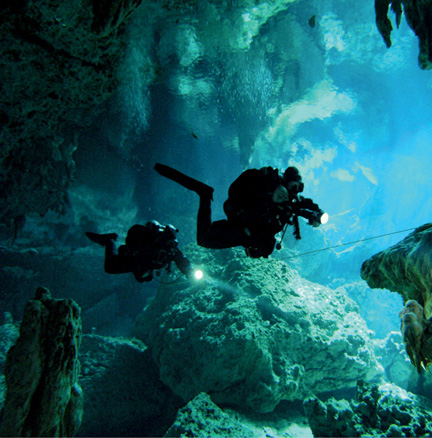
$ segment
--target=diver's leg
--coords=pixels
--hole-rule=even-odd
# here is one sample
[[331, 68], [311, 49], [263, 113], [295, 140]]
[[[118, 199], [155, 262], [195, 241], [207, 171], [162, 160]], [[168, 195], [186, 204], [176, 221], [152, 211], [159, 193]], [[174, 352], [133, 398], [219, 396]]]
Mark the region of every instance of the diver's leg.
[[190, 190], [195, 191], [198, 195], [208, 197], [212, 200], [214, 190], [213, 188], [201, 182], [182, 173], [175, 169], [165, 165], [156, 162], [154, 168], [159, 174], [176, 182], [186, 188]]
[[85, 232], [85, 235], [92, 241], [99, 244], [99, 245], [104, 246], [108, 245], [110, 241], [111, 242], [117, 240], [118, 236], [116, 233], [98, 234], [99, 233], [89, 232]]
[[122, 255], [117, 254], [114, 242], [112, 242], [112, 245], [107, 245], [105, 249], [105, 258], [104, 269], [106, 273], [112, 274], [116, 274], [127, 273], [132, 272], [134, 265], [134, 260], [132, 256]]
[[211, 217], [211, 199], [201, 195], [197, 221], [197, 241], [198, 245], [208, 248], [217, 249], [228, 248], [238, 246], [244, 246], [248, 238], [242, 229], [232, 224], [227, 220], [223, 220], [212, 222]]

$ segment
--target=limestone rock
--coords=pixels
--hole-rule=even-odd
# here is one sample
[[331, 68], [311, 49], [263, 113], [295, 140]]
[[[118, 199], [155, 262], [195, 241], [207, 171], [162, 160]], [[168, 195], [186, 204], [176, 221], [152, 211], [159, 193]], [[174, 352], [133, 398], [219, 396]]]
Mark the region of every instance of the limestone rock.
[[392, 383], [403, 389], [418, 395], [429, 397], [432, 392], [432, 373], [426, 373], [418, 374], [414, 366], [412, 365], [404, 347], [401, 332], [390, 332], [386, 339], [375, 341], [375, 353], [377, 358], [382, 365], [385, 371], [384, 377], [387, 382]]
[[418, 59], [420, 68], [425, 69], [432, 69], [432, 42], [431, 38], [432, 24], [430, 18], [430, 12], [432, 5], [431, 0], [375, 0], [376, 24], [387, 46], [391, 47], [391, 32], [393, 28], [388, 16], [388, 12], [390, 5], [396, 16], [396, 23], [398, 28], [401, 20], [402, 6], [408, 24], [419, 39], [419, 55]]
[[[347, 282], [343, 279], [332, 283], [343, 283], [339, 287], [343, 290], [356, 302], [360, 309], [360, 313], [367, 323], [368, 328], [375, 332], [375, 338], [385, 339], [389, 333], [400, 329], [400, 321], [395, 317], [399, 312], [403, 306], [403, 299], [392, 292], [385, 289], [373, 290], [362, 280]], [[337, 288], [336, 284], [331, 284], [331, 288]], [[385, 307], [381, 304], [385, 302]]]
[[409, 357], [406, 353], [403, 342], [401, 333], [393, 331], [389, 333], [385, 339], [375, 341], [375, 355], [382, 365], [384, 369], [385, 373], [384, 377], [388, 382], [393, 383], [402, 388], [408, 390], [409, 380], [410, 373], [416, 370], [410, 363]]
[[188, 402], [201, 392], [209, 393], [217, 404], [250, 409], [256, 412], [271, 412], [280, 401], [301, 399], [311, 392], [318, 393], [353, 387], [359, 377], [369, 378], [378, 373], [379, 366], [373, 354], [369, 331], [359, 314], [357, 305], [343, 293], [304, 280], [283, 261], [247, 259], [239, 249], [212, 251], [197, 248], [189, 257], [197, 265], [202, 265], [206, 275], [204, 281], [193, 283], [185, 281], [161, 287], [153, 301], [137, 319], [135, 333], [149, 346], [160, 371], [161, 379], [177, 394]]
[[[32, 212], [42, 214], [51, 209], [62, 213], [67, 203], [67, 189], [74, 173], [73, 153], [77, 147], [77, 128], [89, 125], [89, 107], [93, 115], [99, 111], [97, 106], [107, 101], [118, 86], [117, 70], [125, 51], [126, 40], [120, 26], [140, 1], [92, 1], [86, 1], [54, 2], [47, 0], [29, 2], [19, 1], [6, 1], [0, 8], [0, 88], [2, 95], [0, 106], [0, 118], [1, 126], [0, 181], [3, 188], [0, 198], [0, 222], [8, 223], [12, 220]], [[103, 27], [104, 35], [98, 34], [99, 27]], [[70, 131], [70, 126], [75, 126], [75, 134]]]
[[80, 351], [81, 371], [80, 383], [85, 394], [85, 408], [82, 424], [76, 436], [162, 436], [174, 420], [178, 409], [184, 404], [179, 397], [175, 396], [169, 388], [160, 381], [156, 367], [145, 346], [139, 340], [130, 340], [119, 338], [111, 338], [94, 335], [84, 335]]
[[82, 391], [78, 384], [79, 365], [78, 356], [81, 334], [80, 308], [71, 300], [56, 300], [51, 298], [48, 289], [38, 288], [35, 299], [28, 301], [20, 328], [20, 335], [16, 343], [7, 354], [5, 373], [7, 392], [0, 428], [0, 436], [73, 436], [80, 425], [82, 414]]
[[198, 395], [183, 408], [179, 410], [177, 417], [174, 423], [168, 430], [165, 435], [167, 437], [197, 437], [201, 436], [214, 437], [243, 437], [245, 438], [254, 436], [253, 432], [225, 412], [212, 402], [210, 396], [204, 393]]
[[429, 436], [432, 429], [431, 400], [409, 393], [394, 385], [389, 384], [377, 385], [367, 385], [363, 382], [359, 382], [357, 390], [357, 401], [352, 401], [331, 399], [324, 403], [317, 398], [311, 398], [305, 401], [304, 406], [314, 436], [326, 437], [392, 436]]
[[361, 275], [371, 288], [380, 288], [389, 290], [400, 293], [405, 301], [412, 299], [415, 300], [424, 307], [425, 315], [428, 320], [432, 315], [432, 253], [430, 249], [432, 244], [432, 224], [426, 224], [415, 230], [399, 243], [375, 255], [363, 263], [361, 270]]

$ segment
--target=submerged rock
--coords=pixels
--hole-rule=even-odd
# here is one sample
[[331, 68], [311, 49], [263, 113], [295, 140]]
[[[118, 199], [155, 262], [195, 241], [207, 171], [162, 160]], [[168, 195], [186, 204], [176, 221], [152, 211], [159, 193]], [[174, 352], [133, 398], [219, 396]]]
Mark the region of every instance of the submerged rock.
[[212, 437], [241, 437], [245, 438], [254, 436], [253, 432], [231, 416], [225, 412], [212, 402], [210, 396], [204, 393], [198, 395], [183, 408], [179, 410], [177, 417], [174, 423], [168, 430], [165, 435], [167, 437], [197, 437], [201, 436]]
[[78, 382], [79, 369], [78, 352], [81, 336], [81, 327], [80, 308], [71, 300], [60, 300], [52, 299], [48, 290], [44, 288], [38, 288], [35, 298], [27, 303], [20, 329], [20, 335], [15, 345], [8, 351], [5, 370], [7, 389], [6, 401], [2, 413], [0, 428], [0, 436], [73, 436], [81, 423], [83, 394]]
[[95, 335], [83, 335], [80, 357], [82, 371], [79, 382], [83, 389], [85, 396], [85, 408], [82, 424], [76, 436], [162, 436], [174, 420], [178, 409], [184, 404], [180, 398], [174, 395], [170, 389], [160, 381], [157, 368], [146, 348], [140, 341], [120, 338], [112, 338]]
[[431, 36], [432, 26], [430, 14], [430, 10], [432, 5], [429, 0], [418, 1], [414, 0], [375, 0], [376, 24], [385, 42], [387, 47], [391, 47], [391, 32], [393, 29], [391, 22], [388, 17], [389, 6], [395, 14], [397, 27], [399, 27], [402, 14], [402, 6], [408, 24], [419, 39], [419, 53], [418, 60], [420, 68], [425, 69], [432, 69], [432, 41]]
[[393, 331], [384, 339], [374, 341], [375, 345], [375, 355], [382, 365], [385, 372], [384, 376], [387, 381], [395, 384], [403, 389], [413, 391], [409, 388], [410, 376], [411, 372], [414, 371], [410, 363], [409, 357], [406, 353], [403, 342], [402, 336], [400, 332]]
[[206, 277], [203, 281], [194, 283], [183, 281], [161, 287], [153, 301], [137, 319], [135, 334], [148, 345], [159, 368], [161, 379], [177, 394], [188, 402], [201, 392], [209, 393], [216, 403], [263, 413], [272, 411], [280, 401], [301, 399], [310, 394], [355, 387], [358, 378], [371, 378], [379, 372], [368, 330], [364, 321], [359, 315], [357, 305], [345, 294], [304, 280], [284, 262], [272, 259], [256, 260], [246, 258], [241, 250], [208, 251], [197, 248], [191, 256], [191, 261], [200, 261]]
[[324, 403], [315, 397], [305, 401], [304, 405], [314, 437], [349, 437], [372, 436], [385, 436], [389, 437], [410, 436], [414, 437], [429, 436], [432, 429], [432, 404], [430, 400], [415, 395], [405, 391], [395, 385], [388, 384], [380, 385], [367, 385], [361, 381], [357, 388], [357, 400], [350, 402], [346, 400], [337, 400], [333, 397]]
[[404, 302], [411, 299], [416, 301], [421, 304], [424, 308], [426, 318], [430, 318], [432, 314], [432, 224], [426, 224], [415, 230], [400, 242], [387, 249], [376, 254], [372, 257], [364, 262], [361, 269], [361, 275], [371, 288], [378, 288], [387, 289], [398, 293], [402, 295]]
[[426, 224], [418, 228], [399, 243], [375, 255], [363, 263], [361, 270], [361, 275], [371, 288], [385, 288], [400, 293], [405, 301], [405, 306], [399, 313], [401, 320], [401, 330], [406, 350], [412, 362], [420, 375], [423, 368], [432, 362], [432, 259], [431, 251], [432, 241], [432, 224]]

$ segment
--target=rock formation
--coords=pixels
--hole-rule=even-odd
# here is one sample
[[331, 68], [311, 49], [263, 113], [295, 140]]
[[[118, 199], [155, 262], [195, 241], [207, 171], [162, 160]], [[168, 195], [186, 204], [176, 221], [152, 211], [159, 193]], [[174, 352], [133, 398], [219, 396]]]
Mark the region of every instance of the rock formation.
[[368, 284], [372, 289], [377, 288], [387, 289], [398, 293], [402, 295], [404, 302], [410, 300], [415, 300], [424, 307], [425, 316], [428, 320], [432, 315], [432, 254], [431, 250], [432, 240], [432, 224], [427, 224], [416, 229], [400, 242], [387, 249], [376, 254], [372, 257], [364, 262], [361, 269], [361, 276]]
[[211, 399], [209, 395], [202, 393], [197, 396], [183, 408], [179, 410], [177, 417], [174, 423], [168, 430], [165, 435], [167, 437], [196, 437], [200, 436], [217, 437], [241, 437], [246, 438], [254, 436], [253, 432], [219, 408]]
[[73, 436], [81, 424], [83, 394], [78, 382], [79, 368], [78, 353], [81, 335], [80, 308], [71, 300], [60, 300], [52, 299], [48, 290], [44, 288], [38, 288], [35, 299], [28, 301], [20, 328], [20, 335], [15, 345], [8, 351], [5, 369], [5, 376], [7, 387], [6, 401], [2, 413], [0, 428], [0, 436]]
[[401, 20], [403, 4], [403, 11], [406, 17], [406, 21], [419, 39], [419, 55], [418, 59], [420, 68], [425, 69], [432, 69], [432, 0], [375, 0], [376, 24], [385, 42], [387, 47], [391, 47], [391, 32], [393, 29], [391, 22], [388, 17], [388, 11], [390, 6], [396, 17], [396, 22], [398, 28]]
[[418, 373], [432, 361], [432, 258], [430, 249], [432, 242], [432, 224], [427, 224], [418, 228], [397, 244], [375, 255], [363, 263], [361, 270], [361, 275], [371, 288], [384, 288], [401, 293], [405, 302], [405, 306], [399, 313], [401, 320], [401, 330], [406, 350], [412, 363], [417, 369]]
[[0, 8], [0, 88], [2, 95], [0, 106], [1, 142], [0, 159], [0, 183], [3, 188], [0, 199], [0, 222], [7, 223], [31, 212], [43, 214], [49, 209], [61, 212], [67, 202], [66, 191], [74, 171], [73, 153], [77, 146], [76, 133], [66, 132], [65, 128], [88, 126], [88, 109], [95, 113], [96, 107], [107, 100], [117, 88], [116, 70], [120, 59], [124, 52], [125, 40], [119, 28], [123, 21], [140, 2], [139, 0], [117, 0], [85, 2], [79, 0], [59, 3], [42, 0], [37, 2], [5, 1]]
[[208, 251], [196, 248], [190, 258], [198, 264], [200, 260], [207, 279], [193, 285], [185, 281], [163, 286], [151, 303], [137, 319], [135, 334], [148, 345], [160, 371], [161, 379], [187, 402], [202, 392], [209, 393], [215, 403], [264, 413], [272, 411], [280, 401], [301, 399], [312, 392], [316, 394], [337, 389], [355, 387], [358, 378], [370, 378], [378, 373], [378, 366], [372, 351], [370, 332], [359, 315], [357, 305], [344, 294], [304, 280], [284, 262], [275, 260], [254, 260], [246, 258], [241, 250]]
[[311, 398], [305, 401], [304, 405], [314, 437], [349, 437], [372, 436], [386, 436], [390, 437], [411, 436], [416, 437], [429, 436], [432, 429], [431, 401], [423, 397], [416, 396], [401, 389], [394, 385], [387, 384], [379, 385], [368, 385], [360, 381], [357, 388], [357, 400], [350, 402], [346, 400], [337, 400], [333, 398], [324, 403], [317, 398]]

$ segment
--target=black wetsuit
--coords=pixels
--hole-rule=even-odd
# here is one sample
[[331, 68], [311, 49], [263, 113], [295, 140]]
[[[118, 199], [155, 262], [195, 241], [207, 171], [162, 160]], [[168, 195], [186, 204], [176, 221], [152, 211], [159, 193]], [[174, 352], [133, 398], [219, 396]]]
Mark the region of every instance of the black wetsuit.
[[[267, 167], [246, 170], [232, 183], [229, 189], [229, 198], [224, 204], [224, 210], [228, 218], [213, 222], [211, 215], [211, 203], [213, 199], [213, 188], [170, 167], [156, 162], [154, 168], [159, 174], [180, 184], [187, 189], [195, 191], [200, 197], [200, 203], [197, 221], [197, 243], [201, 246], [214, 249], [230, 248], [237, 246], [244, 246], [249, 257], [268, 257], [273, 251], [276, 242], [275, 235], [281, 231], [286, 224], [295, 225], [296, 237], [300, 238], [298, 227], [297, 216], [301, 212], [293, 210], [299, 206], [298, 193], [304, 190], [299, 171], [294, 167], [288, 167], [282, 176], [277, 168]], [[281, 189], [275, 194], [277, 187]], [[291, 183], [297, 183], [296, 187]]]
[[270, 167], [266, 167], [259, 169], [249, 169], [242, 173], [230, 186], [228, 199], [224, 204], [224, 210], [228, 219], [211, 222], [211, 199], [201, 196], [197, 224], [197, 241], [200, 246], [211, 248], [226, 248], [238, 246], [244, 246], [249, 257], [268, 257], [273, 251], [276, 242], [275, 235], [282, 230], [289, 218], [280, 210], [281, 206], [272, 201], [272, 196], [277, 187], [282, 184], [282, 178], [277, 170]]
[[141, 225], [137, 224], [129, 229], [125, 245], [120, 246], [117, 253], [114, 241], [105, 246], [105, 272], [112, 274], [129, 273], [130, 271], [138, 282], [152, 281], [153, 275], [153, 271], [166, 268], [169, 270], [171, 262], [175, 263], [181, 272], [187, 276], [190, 276], [192, 269], [190, 262], [177, 247], [178, 243], [176, 239], [169, 233], [165, 232], [165, 227], [158, 228], [147, 225]]

